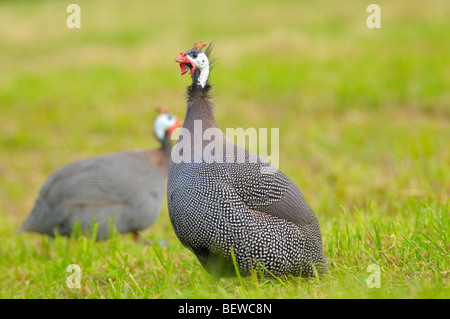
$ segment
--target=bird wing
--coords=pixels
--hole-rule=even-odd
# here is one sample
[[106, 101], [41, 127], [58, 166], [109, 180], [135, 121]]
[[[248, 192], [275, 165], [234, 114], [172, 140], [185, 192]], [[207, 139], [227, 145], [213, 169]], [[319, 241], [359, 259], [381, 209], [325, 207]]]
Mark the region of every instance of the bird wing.
[[33, 209], [19, 230], [38, 230], [52, 234], [52, 229], [57, 225], [67, 225], [70, 220], [75, 219], [80, 220], [84, 218], [91, 220], [94, 215], [101, 218], [114, 214], [123, 219], [128, 217], [133, 222], [137, 215], [148, 215], [149, 207], [158, 208], [163, 198], [166, 179], [159, 169], [150, 165], [147, 151], [130, 151], [94, 157], [73, 162], [62, 167], [53, 173], [47, 180], [41, 189], [40, 194], [36, 201]]
[[[301, 225], [309, 225], [317, 220], [316, 216], [299, 189], [288, 177], [269, 163], [263, 160], [247, 150], [234, 145], [235, 149], [235, 163], [229, 163], [229, 172], [233, 187], [237, 193], [249, 208], [267, 214]], [[244, 154], [244, 158], [238, 154]]]
[[41, 191], [41, 196], [48, 200], [50, 204], [55, 204], [68, 199], [72, 199], [74, 203], [78, 200], [85, 200], [87, 203], [100, 205], [107, 204], [117, 204], [126, 202], [138, 192], [149, 189], [148, 185], [142, 185], [147, 177], [151, 174], [149, 163], [137, 152], [124, 152], [95, 157], [73, 162], [63, 167], [52, 174], [43, 187]]

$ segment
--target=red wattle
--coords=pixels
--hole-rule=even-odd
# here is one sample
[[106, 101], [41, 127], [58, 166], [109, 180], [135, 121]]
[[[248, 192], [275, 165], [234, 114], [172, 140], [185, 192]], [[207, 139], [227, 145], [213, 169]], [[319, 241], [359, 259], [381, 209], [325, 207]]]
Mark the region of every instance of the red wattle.
[[170, 137], [175, 129], [181, 126], [182, 126], [183, 122], [181, 120], [177, 119], [175, 123], [167, 130], [167, 133], [169, 136]]
[[188, 67], [183, 63], [180, 63], [181, 75], [183, 75], [188, 71]]

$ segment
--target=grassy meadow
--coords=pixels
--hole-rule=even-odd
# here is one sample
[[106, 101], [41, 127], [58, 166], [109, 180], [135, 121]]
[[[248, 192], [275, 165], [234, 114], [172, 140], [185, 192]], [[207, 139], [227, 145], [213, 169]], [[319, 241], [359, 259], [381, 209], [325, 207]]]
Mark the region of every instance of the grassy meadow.
[[[368, 2], [352, 0], [344, 2], [319, 1], [160, 1], [78, 0], [81, 10], [81, 29], [69, 29], [66, 25], [68, 1], [0, 1], [0, 298], [450, 298], [450, 57], [450, 2], [442, 0], [420, 1], [377, 1], [381, 8], [381, 29], [369, 29], [366, 24]], [[159, 147], [151, 131], [157, 105], [167, 105], [173, 113], [183, 118], [186, 110], [185, 89], [190, 80], [173, 60], [180, 51], [189, 49], [198, 40], [215, 42], [215, 66], [210, 76], [214, 89], [215, 115], [221, 128], [279, 128], [279, 168], [298, 185], [319, 219], [330, 275], [320, 280], [289, 277], [259, 280], [254, 276], [214, 281], [192, 254], [179, 243], [171, 227], [165, 200], [157, 223], [141, 233], [148, 242], [135, 242], [131, 235], [114, 235], [107, 241], [98, 242], [90, 238], [50, 238], [34, 233], [15, 233], [32, 208], [41, 186], [52, 172], [63, 165], [78, 159], [126, 150]], [[82, 269], [81, 288], [69, 288], [67, 266], [77, 264]], [[372, 269], [374, 265], [380, 270], [380, 288], [370, 288]]]

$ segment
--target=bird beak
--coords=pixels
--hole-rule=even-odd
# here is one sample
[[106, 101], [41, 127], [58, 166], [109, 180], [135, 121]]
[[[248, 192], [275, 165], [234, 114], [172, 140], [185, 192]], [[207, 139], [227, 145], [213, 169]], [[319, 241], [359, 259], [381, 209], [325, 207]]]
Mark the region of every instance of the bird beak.
[[174, 124], [169, 128], [167, 132], [169, 136], [170, 137], [175, 129], [179, 127], [182, 127], [183, 123], [183, 121], [178, 118], [176, 118], [176, 120]]
[[187, 56], [186, 52], [183, 52], [183, 51], [175, 58], [175, 62], [179, 63], [181, 71], [181, 75], [183, 75], [187, 72], [189, 67], [191, 68], [191, 72], [188, 74], [191, 74], [195, 72], [195, 65], [191, 62]]

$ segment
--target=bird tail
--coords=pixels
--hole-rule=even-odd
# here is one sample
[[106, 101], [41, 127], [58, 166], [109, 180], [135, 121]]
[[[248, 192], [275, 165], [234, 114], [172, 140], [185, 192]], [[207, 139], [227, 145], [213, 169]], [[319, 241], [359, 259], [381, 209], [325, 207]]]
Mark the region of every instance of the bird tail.
[[49, 208], [46, 202], [40, 197], [36, 201], [33, 209], [25, 220], [19, 228], [17, 229], [16, 234], [20, 233], [24, 231], [38, 231], [42, 228], [46, 226], [44, 224], [45, 220], [45, 216], [48, 216]]

